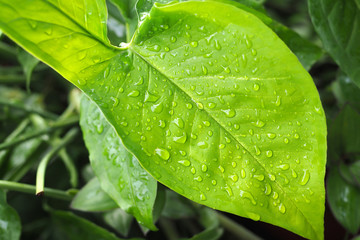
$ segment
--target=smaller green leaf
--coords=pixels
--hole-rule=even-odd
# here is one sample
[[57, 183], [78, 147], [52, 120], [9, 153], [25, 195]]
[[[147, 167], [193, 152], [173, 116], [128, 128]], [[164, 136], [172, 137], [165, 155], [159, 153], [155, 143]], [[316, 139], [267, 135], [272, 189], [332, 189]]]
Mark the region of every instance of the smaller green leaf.
[[327, 181], [327, 191], [328, 201], [331, 209], [334, 215], [339, 222], [347, 229], [354, 234], [359, 230], [360, 226], [360, 209], [358, 205], [360, 201], [360, 191], [355, 187], [349, 184], [342, 178], [337, 169], [333, 169], [329, 174]]
[[153, 220], [153, 208], [156, 196], [157, 183], [142, 167], [137, 160], [123, 145], [119, 137], [100, 111], [97, 106], [84, 96], [81, 101], [81, 118], [80, 123], [84, 136], [85, 143], [90, 154], [90, 161], [94, 171], [100, 182], [102, 189], [124, 210], [135, 217], [139, 223], [152, 230], [156, 230]]
[[219, 222], [216, 211], [209, 208], [200, 208], [200, 220], [201, 224], [205, 227], [204, 231], [190, 238], [190, 240], [215, 240], [219, 239], [222, 235], [223, 233], [223, 229], [219, 227]]
[[343, 107], [343, 105], [348, 104], [349, 104], [357, 110], [360, 111], [360, 89], [351, 80], [347, 75], [342, 72], [341, 71], [337, 77], [337, 80], [333, 82], [332, 86], [332, 90], [338, 102], [339, 107]]
[[116, 6], [110, 2], [108, 2], [108, 22], [107, 20], [108, 37], [112, 45], [119, 46], [120, 43], [126, 41], [126, 28], [125, 24], [124, 19], [121, 15]]
[[30, 85], [32, 72], [39, 62], [39, 60], [21, 48], [18, 49], [18, 55], [17, 53], [18, 60], [22, 66], [26, 77], [26, 87], [29, 92], [30, 90]]
[[328, 137], [329, 145], [329, 158], [333, 164], [334, 163], [338, 162], [341, 158], [345, 157], [350, 160], [354, 158], [354, 154], [360, 152], [360, 130], [358, 127], [360, 120], [360, 114], [356, 111], [350, 106], [346, 105], [344, 108], [334, 121], [330, 124]]
[[359, 0], [348, 0], [344, 1], [332, 0], [308, 0], [309, 11], [314, 26], [325, 48], [341, 68], [352, 80], [356, 85], [360, 87], [360, 68], [359, 70], [360, 60], [359, 56], [360, 52], [359, 44], [360, 38], [360, 15]]
[[104, 221], [110, 226], [118, 232], [122, 234], [124, 236], [128, 236], [128, 234], [130, 230], [131, 224], [133, 221], [133, 216], [129, 214], [128, 214], [124, 211], [122, 209], [118, 208], [108, 212], [104, 213], [103, 218], [104, 216]]
[[5, 240], [13, 240], [20, 239], [21, 230], [21, 226], [20, 219], [17, 213], [12, 207], [7, 204], [6, 199], [6, 195], [4, 191], [0, 189], [0, 239]]
[[352, 239], [353, 240], [360, 240], [360, 235], [357, 236]]
[[73, 200], [71, 204], [71, 208], [78, 210], [85, 211], [104, 211], [114, 209], [119, 206], [101, 189], [100, 184], [97, 178], [95, 177], [82, 188], [77, 194]]
[[114, 234], [109, 232], [105, 229], [98, 226], [93, 223], [70, 212], [62, 211], [55, 211], [51, 213], [55, 226], [70, 240], [83, 240], [90, 239], [113, 240], [120, 240], [120, 238], [117, 238]]
[[168, 218], [175, 219], [185, 218], [194, 217], [195, 215], [194, 209], [188, 204], [188, 200], [183, 197], [180, 195], [172, 191], [168, 190], [167, 192], [166, 190], [166, 201], [164, 209], [162, 213], [162, 215]]

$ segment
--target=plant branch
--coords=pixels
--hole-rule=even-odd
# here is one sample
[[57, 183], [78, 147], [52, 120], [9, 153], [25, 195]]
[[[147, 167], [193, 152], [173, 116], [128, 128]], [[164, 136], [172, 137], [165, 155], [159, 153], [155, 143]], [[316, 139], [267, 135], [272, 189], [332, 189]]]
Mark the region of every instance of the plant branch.
[[[0, 180], [0, 188], [3, 189], [8, 190], [21, 192], [25, 193], [34, 194], [36, 187], [32, 185], [28, 184], [14, 182], [8, 181]], [[65, 191], [49, 188], [45, 188], [46, 196], [57, 199], [70, 201], [73, 197], [73, 195]]]
[[35, 109], [29, 106], [26, 106], [24, 105], [11, 102], [2, 100], [0, 100], [0, 105], [6, 106], [24, 111], [28, 113], [34, 113], [44, 117], [47, 118], [54, 120], [58, 118], [58, 116], [52, 113], [46, 111], [38, 110], [40, 109]]
[[78, 129], [74, 128], [68, 132], [60, 142], [47, 153], [41, 161], [38, 167], [36, 177], [36, 195], [40, 195], [44, 193], [44, 189], [45, 173], [48, 162], [56, 155], [58, 151], [59, 151], [65, 146], [71, 142], [77, 134], [78, 133]]
[[50, 127], [43, 129], [31, 132], [31, 133], [24, 135], [9, 142], [5, 142], [1, 144], [0, 145], [0, 150], [2, 150], [16, 145], [26, 141], [33, 138], [52, 132], [56, 130], [57, 129], [73, 125], [77, 123], [78, 123], [79, 120], [78, 117], [74, 117], [61, 122], [57, 122], [51, 125]]

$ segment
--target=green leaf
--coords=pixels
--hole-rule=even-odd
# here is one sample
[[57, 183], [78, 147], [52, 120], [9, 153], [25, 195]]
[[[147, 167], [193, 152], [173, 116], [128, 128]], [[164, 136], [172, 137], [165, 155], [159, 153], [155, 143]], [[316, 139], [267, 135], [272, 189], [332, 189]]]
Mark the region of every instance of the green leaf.
[[17, 213], [12, 207], [7, 204], [6, 199], [6, 195], [4, 191], [0, 189], [0, 239], [5, 240], [13, 240], [20, 239], [21, 231], [21, 226], [20, 219]]
[[[186, 2], [154, 7], [138, 29], [131, 43], [126, 47], [116, 49], [100, 42], [73, 22], [65, 13], [54, 8], [48, 10], [47, 22], [64, 20], [64, 26], [70, 25], [75, 37], [65, 42], [53, 37], [46, 37], [46, 47], [34, 43], [44, 36], [41, 31], [43, 19], [39, 15], [36, 29], [27, 23], [26, 19], [18, 20], [18, 14], [27, 15], [26, 4], [22, 3], [22, 9], [16, 7], [20, 1], [0, 0], [3, 11], [0, 26], [9, 36], [59, 72], [82, 90], [96, 103], [122, 140], [124, 145], [135, 155], [145, 169], [160, 182], [188, 198], [210, 207], [280, 226], [310, 239], [323, 239], [324, 181], [326, 153], [326, 129], [325, 118], [319, 97], [311, 77], [303, 68], [296, 57], [274, 33], [255, 16], [231, 5], [215, 2]], [[65, 43], [69, 46], [68, 50], [52, 52], [53, 48], [61, 48]], [[93, 125], [94, 133], [105, 123], [99, 123]], [[32, 5], [42, 5], [42, 0], [32, 0]], [[78, 59], [79, 53], [86, 54], [86, 58]], [[96, 138], [96, 147], [102, 142]], [[38, 16], [36, 10], [31, 16]], [[19, 24], [22, 30], [20, 35]]]
[[39, 60], [31, 55], [27, 52], [20, 48], [19, 47], [17, 56], [19, 61], [23, 68], [26, 78], [26, 86], [28, 91], [30, 91], [30, 85], [32, 72], [39, 62]]
[[75, 215], [73, 213], [64, 211], [54, 211], [51, 215], [56, 227], [70, 240], [84, 240], [91, 239], [114, 240], [121, 240], [118, 238], [113, 234], [89, 221], [85, 219]]
[[336, 163], [340, 161], [344, 157], [351, 161], [356, 160], [356, 156], [360, 151], [360, 130], [358, 127], [360, 120], [360, 114], [356, 111], [350, 106], [346, 105], [342, 110], [335, 120], [329, 124], [329, 137], [328, 135], [329, 143], [329, 158], [332, 163]]
[[95, 104], [90, 102], [84, 95], [81, 101], [81, 118], [80, 122], [84, 136], [85, 143], [90, 153], [90, 159], [92, 167], [100, 182], [102, 189], [124, 210], [135, 217], [140, 223], [153, 230], [157, 229], [153, 223], [152, 209], [154, 205], [156, 195], [157, 183], [140, 165], [137, 159], [129, 152], [125, 149], [119, 137]]
[[359, 45], [360, 37], [360, 10], [355, 0], [340, 1], [334, 0], [324, 0], [320, 1], [316, 0], [308, 0], [309, 10], [314, 27], [321, 39], [324, 47], [334, 59], [335, 61], [348, 76], [360, 87], [360, 57], [359, 59], [360, 51]]
[[164, 208], [162, 215], [168, 218], [175, 219], [185, 218], [194, 217], [195, 215], [194, 209], [186, 203], [186, 199], [183, 198], [183, 197], [176, 193], [172, 191], [166, 191], [166, 200]]
[[349, 77], [344, 74], [344, 73], [340, 72], [338, 76], [336, 81], [333, 82], [332, 86], [332, 90], [338, 102], [339, 107], [342, 108], [345, 104], [349, 104], [355, 109], [360, 112], [360, 89], [353, 83]]
[[119, 206], [101, 189], [100, 184], [97, 178], [94, 178], [84, 186], [76, 195], [71, 204], [71, 208], [78, 210], [85, 211], [102, 211], [114, 209]]
[[122, 209], [118, 208], [118, 209], [104, 213], [103, 217], [105, 222], [114, 229], [120, 233], [124, 236], [128, 236], [128, 234], [130, 230], [131, 224], [133, 221], [133, 216], [129, 214], [128, 214], [124, 211]]
[[190, 240], [215, 240], [219, 239], [222, 235], [223, 233], [223, 229], [219, 227], [219, 222], [216, 211], [213, 210], [208, 208], [203, 208], [199, 210], [200, 214], [200, 220], [201, 224], [205, 227], [205, 230], [189, 239]]
[[360, 227], [360, 210], [358, 206], [360, 199], [360, 193], [359, 189], [347, 183], [340, 175], [337, 169], [333, 169], [329, 174], [327, 181], [327, 191], [328, 201], [331, 209], [334, 215], [339, 222], [347, 229], [353, 234], [357, 233]]

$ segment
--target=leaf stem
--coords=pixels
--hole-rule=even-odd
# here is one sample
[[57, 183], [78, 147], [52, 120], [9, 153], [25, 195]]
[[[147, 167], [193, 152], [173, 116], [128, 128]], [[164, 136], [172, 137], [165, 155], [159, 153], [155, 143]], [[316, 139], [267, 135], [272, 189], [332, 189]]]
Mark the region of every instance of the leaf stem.
[[65, 165], [69, 173], [70, 177], [70, 183], [72, 187], [76, 187], [78, 184], [78, 176], [76, 167], [74, 163], [67, 153], [66, 149], [61, 149], [59, 153], [60, 158], [61, 158]]
[[240, 225], [234, 221], [223, 214], [219, 212], [217, 212], [218, 218], [220, 222], [221, 225], [227, 230], [239, 238], [236, 239], [242, 240], [246, 240], [250, 239], [253, 240], [259, 240], [263, 239], [261, 238], [250, 231], [244, 227]]
[[[14, 182], [2, 180], [0, 180], [0, 188], [3, 189], [21, 192], [25, 193], [34, 194], [36, 187], [32, 185], [28, 184]], [[57, 199], [70, 201], [73, 197], [74, 196], [65, 191], [49, 188], [45, 188], [46, 194], [46, 196]]]
[[67, 133], [61, 141], [46, 154], [41, 161], [38, 167], [36, 177], [36, 195], [41, 195], [45, 192], [44, 191], [45, 171], [48, 163], [57, 153], [59, 151], [65, 146], [72, 141], [77, 134], [78, 133], [78, 129], [74, 128]]
[[78, 123], [79, 120], [78, 117], [74, 117], [72, 118], [70, 120], [70, 118], [65, 121], [53, 123], [52, 126], [51, 126], [47, 128], [38, 130], [22, 136], [13, 140], [14, 141], [9, 142], [5, 142], [1, 144], [0, 145], [0, 150], [6, 149], [26, 141], [33, 138], [52, 132], [56, 130], [57, 129], [73, 125], [77, 123]]

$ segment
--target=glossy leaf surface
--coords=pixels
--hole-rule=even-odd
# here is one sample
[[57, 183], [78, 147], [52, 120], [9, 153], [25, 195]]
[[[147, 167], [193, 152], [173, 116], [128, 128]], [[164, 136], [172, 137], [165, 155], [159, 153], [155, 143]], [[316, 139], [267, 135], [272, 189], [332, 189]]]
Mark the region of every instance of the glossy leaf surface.
[[89, 100], [84, 96], [81, 101], [81, 118], [80, 122], [84, 137], [85, 142], [90, 154], [90, 160], [92, 167], [100, 182], [102, 189], [124, 210], [135, 217], [142, 224], [151, 229], [155, 230], [156, 228], [153, 223], [152, 211], [156, 196], [157, 183], [140, 165], [137, 159], [129, 152], [125, 149], [120, 139], [113, 128], [107, 121], [96, 105]]
[[119, 208], [115, 209], [115, 210], [104, 213], [103, 218], [104, 216], [104, 221], [115, 230], [120, 233], [124, 236], [127, 236], [130, 230], [131, 224], [133, 220], [134, 219], [132, 215], [126, 213], [126, 212]]
[[334, 215], [339, 222], [347, 229], [354, 234], [359, 230], [360, 226], [360, 210], [358, 206], [360, 201], [360, 193], [359, 189], [346, 182], [341, 176], [336, 168], [332, 171], [330, 171], [327, 182], [327, 192], [328, 200], [331, 209]]
[[103, 211], [117, 208], [119, 206], [101, 189], [99, 181], [97, 178], [94, 178], [83, 187], [76, 195], [71, 204], [71, 208], [78, 210], [85, 211]]
[[17, 213], [12, 207], [7, 204], [6, 199], [6, 195], [4, 191], [0, 189], [0, 239], [7, 240], [15, 240], [20, 239], [21, 230], [21, 226], [20, 219]]
[[335, 0], [308, 0], [310, 14], [313, 24], [323, 43], [324, 48], [328, 51], [335, 61], [348, 76], [360, 87], [360, 50], [359, 46], [360, 38], [360, 9], [356, 0], [339, 1]]
[[[41, 16], [35, 29], [24, 20], [17, 20], [17, 15], [8, 4], [16, 8], [18, 1], [0, 0], [0, 6], [6, 9], [0, 25], [9, 36], [56, 69], [70, 81], [79, 87], [96, 103], [122, 139], [124, 144], [153, 176], [162, 183], [192, 200], [214, 208], [277, 225], [311, 239], [323, 239], [324, 183], [326, 144], [326, 129], [325, 120], [318, 94], [311, 78], [285, 44], [261, 21], [251, 14], [231, 5], [215, 2], [187, 2], [162, 6], [155, 6], [141, 25], [127, 49], [116, 49], [101, 43], [82, 28], [71, 25], [71, 32], [76, 35], [72, 40], [62, 41], [54, 36], [47, 36], [47, 45], [60, 49], [65, 44], [69, 46], [67, 51], [52, 52], [38, 44], [40, 37], [44, 37]], [[49, 23], [63, 19], [73, 21], [59, 11], [46, 17]], [[26, 14], [26, 6], [16, 10]], [[20, 36], [18, 25], [23, 27]], [[33, 0], [35, 5], [41, 0]]]

